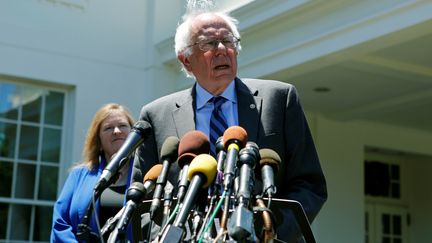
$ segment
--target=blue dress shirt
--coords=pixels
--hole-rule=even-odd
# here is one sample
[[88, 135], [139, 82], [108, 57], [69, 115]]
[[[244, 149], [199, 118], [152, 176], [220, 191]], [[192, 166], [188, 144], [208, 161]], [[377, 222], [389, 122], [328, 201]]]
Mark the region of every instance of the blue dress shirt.
[[[209, 137], [209, 127], [211, 115], [214, 108], [213, 102], [207, 102], [214, 96], [207, 91], [197, 82], [196, 86], [196, 130], [201, 131]], [[233, 80], [220, 96], [226, 98], [227, 100], [222, 106], [222, 111], [225, 118], [227, 122], [228, 127], [238, 125], [237, 98], [235, 87], [235, 83]]]

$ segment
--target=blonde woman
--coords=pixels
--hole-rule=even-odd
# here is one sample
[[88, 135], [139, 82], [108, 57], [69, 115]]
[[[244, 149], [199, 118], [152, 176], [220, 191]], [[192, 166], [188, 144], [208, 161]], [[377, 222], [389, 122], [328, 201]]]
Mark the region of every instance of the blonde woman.
[[[73, 167], [64, 185], [61, 193], [54, 206], [53, 219], [53, 223], [51, 235], [51, 242], [78, 242], [76, 237], [78, 225], [82, 222], [82, 219], [85, 214], [93, 193], [93, 189], [103, 170], [113, 155], [117, 152], [124, 142], [131, 130], [134, 120], [126, 107], [113, 103], [102, 106], [96, 113], [90, 125], [84, 145], [82, 162]], [[121, 170], [119, 179], [110, 187], [104, 190], [95, 209], [99, 216], [99, 221], [102, 227], [108, 218], [113, 216], [119, 211], [123, 204], [124, 195], [128, 186], [132, 161]], [[92, 235], [98, 235], [94, 215], [89, 225], [92, 230]]]

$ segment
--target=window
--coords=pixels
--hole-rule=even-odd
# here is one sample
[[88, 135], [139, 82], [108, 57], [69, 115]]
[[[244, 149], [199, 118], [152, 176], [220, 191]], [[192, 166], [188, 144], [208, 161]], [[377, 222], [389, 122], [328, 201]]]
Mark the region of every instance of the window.
[[395, 206], [385, 205], [378, 203], [366, 203], [365, 207], [366, 209], [366, 228], [365, 243], [373, 243], [377, 242], [382, 243], [407, 243], [408, 241], [407, 233], [408, 229], [408, 212], [406, 208], [402, 206]]
[[400, 170], [399, 165], [395, 164], [386, 163], [378, 161], [365, 161], [365, 179], [364, 177], [365, 184], [365, 194], [372, 196], [379, 196], [383, 197], [396, 199], [400, 199], [401, 195], [400, 174]]
[[65, 104], [65, 91], [48, 89], [48, 88], [0, 80], [0, 210], [0, 242], [19, 241], [49, 241], [52, 217], [52, 210], [56, 197], [58, 181], [63, 131], [63, 117]]
[[406, 170], [404, 175], [402, 169], [407, 168], [405, 162], [410, 160], [407, 154], [397, 151], [375, 148], [366, 148], [365, 152], [364, 171], [365, 214], [365, 243], [408, 243], [408, 213], [409, 205], [403, 199], [404, 195], [406, 199], [406, 194], [402, 190], [402, 182], [406, 182]]

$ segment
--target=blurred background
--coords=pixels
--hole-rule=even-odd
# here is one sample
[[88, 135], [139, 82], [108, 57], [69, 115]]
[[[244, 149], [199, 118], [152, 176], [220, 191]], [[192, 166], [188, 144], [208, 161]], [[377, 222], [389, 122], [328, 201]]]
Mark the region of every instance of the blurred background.
[[[298, 0], [218, 0], [217, 8], [231, 12], [240, 22], [239, 27], [243, 49], [239, 56], [239, 77], [275, 79], [294, 84], [297, 88], [311, 128], [328, 184], [329, 198], [312, 227], [317, 242], [394, 243], [432, 242], [430, 231], [432, 212], [431, 172], [432, 164], [432, 1], [389, 0], [371, 1], [339, 0], [318, 1]], [[51, 224], [52, 207], [61, 189], [70, 167], [79, 160], [86, 132], [95, 111], [104, 104], [114, 102], [127, 105], [137, 119], [141, 106], [161, 96], [190, 86], [193, 82], [182, 74], [173, 49], [173, 38], [177, 24], [185, 9], [185, 0], [1, 0], [0, 8], [0, 242], [48, 242]]]

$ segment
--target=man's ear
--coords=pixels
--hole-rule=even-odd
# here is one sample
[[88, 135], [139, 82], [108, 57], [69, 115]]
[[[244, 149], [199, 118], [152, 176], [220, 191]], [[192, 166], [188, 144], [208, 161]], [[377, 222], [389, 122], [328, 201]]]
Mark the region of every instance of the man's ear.
[[178, 57], [178, 59], [183, 65], [187, 71], [191, 71], [191, 67], [190, 62], [188, 57], [187, 57], [183, 54], [179, 54]]

